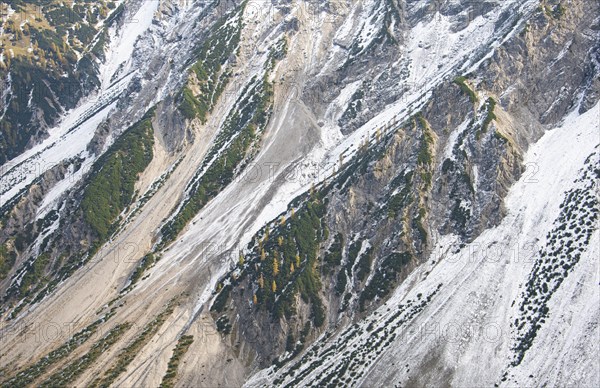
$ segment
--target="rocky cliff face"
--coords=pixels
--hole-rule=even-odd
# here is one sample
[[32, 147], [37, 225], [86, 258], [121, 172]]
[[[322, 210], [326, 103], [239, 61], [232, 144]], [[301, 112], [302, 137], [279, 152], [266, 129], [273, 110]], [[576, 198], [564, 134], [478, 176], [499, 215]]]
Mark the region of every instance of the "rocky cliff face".
[[[594, 384], [600, 377], [592, 362], [598, 351], [584, 344], [597, 341], [597, 313], [587, 307], [598, 301], [593, 270], [598, 258], [598, 163], [600, 8], [583, 1], [448, 2], [383, 0], [315, 3], [300, 1], [193, 2], [164, 0], [149, 4], [124, 1], [122, 19], [106, 27], [107, 44], [98, 61], [98, 92], [67, 113], [47, 139], [2, 166], [1, 282], [4, 353], [0, 355], [1, 384], [182, 385], [432, 385]], [[549, 351], [560, 355], [543, 360]]]

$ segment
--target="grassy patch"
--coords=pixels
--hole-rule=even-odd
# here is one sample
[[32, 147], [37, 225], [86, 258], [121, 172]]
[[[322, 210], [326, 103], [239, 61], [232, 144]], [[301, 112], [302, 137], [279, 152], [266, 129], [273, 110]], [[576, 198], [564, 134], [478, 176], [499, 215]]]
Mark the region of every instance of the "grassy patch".
[[[308, 200], [284, 223], [271, 230], [269, 224], [250, 242], [251, 251], [246, 254], [245, 263], [236, 269], [241, 272], [238, 277], [230, 273], [221, 282], [226, 285], [219, 291], [211, 308], [215, 312], [223, 311], [232, 290], [248, 277], [256, 291], [256, 309], [270, 312], [274, 318], [291, 317], [296, 313], [296, 295], [300, 295], [303, 301], [310, 304], [313, 324], [318, 327], [325, 322], [325, 310], [319, 295], [321, 284], [318, 268], [318, 254], [321, 242], [325, 239], [326, 231], [323, 222], [326, 207], [316, 194], [314, 198]], [[339, 236], [337, 243], [340, 247], [333, 250], [341, 249], [341, 240]]]
[[150, 267], [156, 262], [156, 258], [153, 253], [149, 253], [143, 257], [138, 265], [135, 269], [130, 278], [130, 287], [137, 283], [141, 278], [146, 270]]
[[[207, 114], [211, 112], [213, 108], [228, 82], [231, 76], [230, 72], [222, 68], [238, 47], [242, 25], [242, 20], [239, 13], [225, 16], [218, 21], [211, 34], [197, 51], [198, 61], [190, 68], [196, 79], [190, 80], [182, 92], [181, 101], [179, 108], [182, 114], [188, 119], [199, 118], [202, 122], [206, 121]], [[199, 90], [196, 94], [191, 90], [192, 85]]]
[[131, 202], [134, 196], [134, 187], [140, 173], [142, 173], [152, 160], [154, 139], [151, 121], [155, 110], [150, 110], [143, 119], [125, 132], [96, 163], [89, 183], [85, 190], [81, 206], [86, 222], [90, 225], [102, 242], [115, 230], [117, 217]]
[[416, 117], [416, 121], [422, 132], [419, 151], [417, 157], [417, 165], [419, 166], [421, 174], [420, 175], [427, 189], [431, 186], [432, 174], [431, 175], [434, 159], [433, 150], [435, 146], [435, 140], [429, 125], [420, 112]]
[[126, 347], [119, 352], [112, 367], [105, 372], [102, 376], [95, 379], [90, 385], [90, 387], [108, 387], [123, 373], [127, 370], [127, 366], [132, 362], [138, 353], [143, 347], [157, 332], [165, 321], [173, 313], [175, 302], [171, 300], [162, 312], [146, 325], [140, 334]]
[[194, 340], [193, 336], [189, 335], [184, 335], [179, 339], [177, 344], [169, 361], [166, 373], [165, 374], [160, 385], [160, 388], [170, 388], [175, 386], [177, 372], [181, 358], [185, 355]]
[[36, 285], [40, 286], [47, 282], [47, 280], [45, 277], [45, 270], [46, 266], [50, 263], [50, 254], [44, 253], [25, 266], [25, 273], [20, 282], [19, 287], [19, 291], [20, 295], [26, 295], [32, 286]]
[[544, 12], [547, 16], [553, 19], [558, 20], [565, 14], [566, 10], [566, 9], [563, 5], [559, 3], [559, 4], [553, 6], [545, 5], [543, 6]]
[[322, 267], [324, 275], [328, 275], [333, 269], [341, 264], [342, 258], [342, 248], [344, 244], [344, 239], [343, 234], [339, 233], [334, 236], [334, 241], [325, 254], [323, 258], [323, 263]]
[[485, 106], [486, 112], [486, 116], [481, 126], [481, 130], [476, 132], [476, 138], [479, 139], [482, 133], [486, 133], [490, 125], [493, 121], [497, 119], [497, 117], [494, 112], [497, 103], [491, 96], [486, 102]]
[[390, 196], [387, 202], [388, 218], [392, 219], [399, 215], [402, 209], [409, 204], [412, 200], [411, 195], [412, 181], [413, 171], [405, 172], [405, 171], [401, 173], [395, 178], [393, 182], [395, 186], [398, 185], [402, 187], [398, 192]]
[[4, 244], [0, 244], [0, 280], [4, 279], [9, 272], [15, 264], [16, 256], [17, 256], [14, 250], [10, 249], [5, 242]]
[[453, 82], [460, 87], [461, 91], [465, 94], [469, 96], [470, 100], [472, 103], [476, 103], [478, 100], [476, 93], [472, 90], [466, 82], [466, 77], [462, 76], [460, 76], [455, 78]]
[[382, 298], [388, 295], [390, 291], [395, 284], [397, 275], [412, 259], [412, 255], [408, 252], [404, 252], [400, 253], [393, 253], [389, 255], [382, 261], [380, 266], [375, 272], [373, 277], [360, 295], [359, 301], [361, 311], [363, 311], [367, 302], [377, 298], [375, 297]]
[[508, 138], [503, 134], [497, 130], [494, 133], [494, 137], [499, 140], [504, 141], [502, 142], [508, 143], [510, 142]]
[[113, 345], [118, 341], [121, 337], [132, 325], [128, 323], [118, 325], [109, 331], [107, 335], [95, 343], [85, 355], [70, 363], [54, 373], [39, 386], [42, 387], [60, 387], [72, 385], [83, 372], [93, 365], [96, 360]]
[[1, 382], [0, 387], [23, 387], [30, 386], [36, 379], [42, 375], [52, 366], [56, 364], [60, 361], [68, 357], [72, 352], [89, 339], [97, 332], [98, 327], [109, 319], [114, 313], [115, 307], [108, 314], [92, 323], [82, 330], [74, 334], [68, 341], [58, 348], [52, 351], [27, 368], [18, 372], [14, 377]]

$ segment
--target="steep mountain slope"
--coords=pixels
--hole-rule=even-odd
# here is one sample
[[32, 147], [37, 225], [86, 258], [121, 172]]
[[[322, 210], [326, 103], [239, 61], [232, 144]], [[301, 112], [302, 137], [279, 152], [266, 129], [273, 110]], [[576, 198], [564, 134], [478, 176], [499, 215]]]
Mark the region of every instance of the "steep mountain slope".
[[43, 138], [48, 136], [47, 129], [55, 125], [64, 111], [74, 108], [80, 98], [96, 89], [99, 85], [97, 63], [104, 58], [103, 48], [107, 39], [107, 30], [123, 13], [122, 1], [75, 2], [17, 0], [0, 3], [0, 76], [3, 93], [0, 103], [0, 164], [14, 158]]
[[377, 0], [345, 2], [266, 1], [218, 2], [161, 0], [149, 2], [124, 1], [117, 15], [103, 26], [104, 49], [96, 49], [96, 87], [84, 91], [30, 148], [7, 156], [0, 179], [0, 289], [2, 293], [0, 375], [1, 386], [54, 385], [157, 386], [161, 383], [183, 386], [341, 385], [364, 386], [597, 385], [600, 381], [598, 365], [598, 314], [600, 87], [600, 5], [583, 1], [411, 1]]
[[[598, 337], [596, 300], [598, 296], [597, 281], [598, 234], [597, 183], [598, 178], [597, 111], [589, 111], [581, 116], [572, 114], [562, 126], [545, 135], [527, 154], [525, 161], [539, 167], [532, 179], [525, 177], [512, 187], [506, 199], [508, 213], [499, 225], [486, 231], [468, 245], [461, 244], [459, 236], [448, 235], [438, 241], [428, 262], [416, 269], [381, 307], [361, 321], [338, 334], [317, 342], [301, 360], [273, 375], [262, 373], [261, 380], [253, 380], [249, 385], [259, 385], [276, 377], [284, 384], [317, 384], [336, 383], [377, 385], [453, 385], [460, 386], [491, 385], [505, 381], [510, 385], [525, 382], [532, 385], [588, 385], [598, 379], [597, 365], [588, 357], [595, 352]], [[566, 256], [557, 244], [575, 248], [577, 253]], [[533, 336], [532, 344], [526, 345], [520, 331]], [[563, 162], [558, 170], [554, 162], [559, 154]], [[575, 240], [564, 234], [577, 235]], [[532, 304], [528, 299], [537, 295]], [[525, 321], [524, 329], [518, 322]]]

